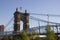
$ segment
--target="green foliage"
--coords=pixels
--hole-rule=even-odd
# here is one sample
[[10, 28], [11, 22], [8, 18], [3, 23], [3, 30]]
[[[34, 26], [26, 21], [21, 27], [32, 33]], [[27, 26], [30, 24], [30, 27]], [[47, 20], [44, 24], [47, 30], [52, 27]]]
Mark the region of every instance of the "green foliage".
[[23, 29], [21, 36], [15, 37], [13, 38], [6, 35], [4, 36], [4, 40], [14, 40], [12, 39], [17, 40], [29, 40], [29, 38], [24, 30]]
[[47, 35], [46, 40], [56, 40], [57, 39], [55, 34], [54, 31], [51, 30], [50, 25], [47, 25], [47, 31], [46, 29], [47, 33], [46, 37]]
[[9, 40], [13, 40], [13, 36], [9, 36], [9, 38], [8, 36]]
[[4, 36], [4, 40], [12, 40], [14, 39], [10, 36], [6, 35]]
[[6, 34], [4, 37], [4, 40], [9, 40], [8, 36]]
[[33, 40], [41, 40], [41, 38], [39, 37], [37, 37]]
[[22, 40], [29, 40], [29, 38], [24, 30], [23, 29], [22, 36]]

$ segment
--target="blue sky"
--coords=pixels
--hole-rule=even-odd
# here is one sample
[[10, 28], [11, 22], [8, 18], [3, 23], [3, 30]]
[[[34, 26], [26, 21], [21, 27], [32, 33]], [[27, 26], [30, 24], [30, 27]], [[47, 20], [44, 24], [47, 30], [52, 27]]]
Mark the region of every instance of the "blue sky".
[[[19, 11], [24, 12], [25, 9], [27, 9], [28, 13], [32, 13], [43, 14], [49, 14], [60, 15], [60, 0], [0, 0], [0, 19], [1, 17], [0, 22], [0, 26], [2, 24], [6, 25], [11, 18], [12, 18], [16, 8], [17, 6], [19, 9]], [[59, 22], [60, 24], [60, 18], [59, 20], [60, 17], [50, 17], [50, 21]], [[41, 17], [41, 19], [43, 19], [48, 20], [44, 18], [46, 17]], [[22, 7], [21, 11], [20, 8], [20, 7]]]

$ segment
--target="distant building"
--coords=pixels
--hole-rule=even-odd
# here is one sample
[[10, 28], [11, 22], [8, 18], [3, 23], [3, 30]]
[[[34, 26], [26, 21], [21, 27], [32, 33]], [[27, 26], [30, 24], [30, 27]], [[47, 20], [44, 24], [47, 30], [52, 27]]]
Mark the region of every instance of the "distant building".
[[0, 32], [4, 32], [4, 25], [0, 25]]
[[[0, 25], [0, 32], [4, 32], [4, 25]], [[1, 40], [3, 39], [3, 35], [2, 37], [0, 36], [0, 39]], [[0, 33], [1, 36], [1, 34], [2, 34], [4, 33]]]

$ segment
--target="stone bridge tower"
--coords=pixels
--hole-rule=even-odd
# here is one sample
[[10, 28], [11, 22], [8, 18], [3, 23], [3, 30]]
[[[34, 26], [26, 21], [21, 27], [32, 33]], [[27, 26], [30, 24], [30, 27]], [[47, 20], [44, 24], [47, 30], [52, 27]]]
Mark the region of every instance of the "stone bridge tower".
[[29, 14], [28, 14], [26, 9], [25, 12], [26, 13], [22, 13], [18, 11], [18, 8], [16, 8], [16, 10], [14, 14], [14, 32], [19, 33], [20, 31], [20, 21], [23, 21], [23, 30], [25, 30], [29, 28]]

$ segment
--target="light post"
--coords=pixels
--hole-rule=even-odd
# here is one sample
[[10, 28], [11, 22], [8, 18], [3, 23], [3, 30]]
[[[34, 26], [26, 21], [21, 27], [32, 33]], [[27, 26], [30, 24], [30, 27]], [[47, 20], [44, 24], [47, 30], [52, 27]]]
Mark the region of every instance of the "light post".
[[39, 35], [40, 33], [40, 22], [38, 20], [39, 30]]

